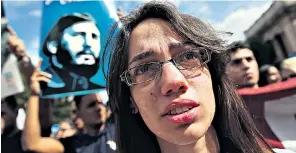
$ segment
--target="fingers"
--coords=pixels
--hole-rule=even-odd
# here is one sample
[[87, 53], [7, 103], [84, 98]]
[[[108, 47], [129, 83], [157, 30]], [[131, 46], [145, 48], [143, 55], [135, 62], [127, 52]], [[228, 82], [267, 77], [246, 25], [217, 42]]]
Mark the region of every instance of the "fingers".
[[51, 78], [53, 76], [51, 74], [46, 72], [40, 71], [39, 75], [44, 76], [48, 78]]
[[23, 40], [20, 39], [15, 36], [9, 36], [8, 40], [8, 44], [11, 52], [17, 56], [20, 57], [26, 56], [25, 50], [25, 46]]
[[10, 35], [14, 36], [18, 36], [17, 35], [13, 28], [9, 26], [7, 26], [7, 31], [8, 31]]
[[52, 75], [46, 72], [39, 71], [35, 71], [32, 75], [31, 77], [31, 81], [34, 82], [38, 81], [39, 82], [41, 81], [46, 82], [48, 83], [52, 77]]
[[40, 76], [38, 77], [37, 77], [35, 81], [42, 82], [40, 81], [48, 83], [50, 82], [50, 78]]
[[49, 75], [49, 73], [40, 71], [40, 68], [42, 64], [42, 58], [40, 58], [38, 62], [36, 67], [35, 68], [33, 73], [31, 77], [31, 80], [35, 79], [38, 75], [43, 75], [47, 77], [52, 77], [50, 73]]
[[40, 76], [50, 78], [52, 78], [52, 75], [49, 73], [38, 70], [37, 70], [32, 74], [32, 76], [36, 77]]
[[40, 70], [40, 68], [42, 64], [42, 58], [40, 58], [36, 67], [33, 74], [32, 73], [31, 80], [32, 82], [36, 81], [40, 81], [49, 82], [52, 77], [52, 75], [51, 74]]
[[39, 59], [39, 60], [37, 64], [37, 67], [35, 67], [40, 69], [40, 68], [42, 64], [42, 60], [44, 59], [40, 58]]
[[21, 56], [21, 57], [25, 56], [25, 54], [23, 46], [16, 46], [15, 50], [13, 51], [18, 55], [16, 56]]

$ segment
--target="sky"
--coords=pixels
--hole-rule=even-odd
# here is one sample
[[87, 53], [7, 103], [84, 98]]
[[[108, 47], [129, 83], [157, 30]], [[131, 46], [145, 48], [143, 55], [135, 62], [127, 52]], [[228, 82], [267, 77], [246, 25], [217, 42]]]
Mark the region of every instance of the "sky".
[[[169, 0], [176, 5], [181, 12], [192, 15], [201, 19], [211, 25], [216, 29], [234, 33], [231, 37], [224, 38], [230, 42], [238, 40], [245, 40], [244, 32], [269, 8], [272, 3], [272, 0], [258, 1], [211, 1], [208, 0], [200, 1]], [[18, 37], [24, 40], [26, 47], [27, 54], [30, 56], [34, 64], [36, 64], [38, 60], [38, 55], [40, 40], [41, 23], [42, 15], [42, 6], [45, 1], [20, 1], [5, 0], [4, 5], [5, 13], [8, 19], [9, 25], [15, 30], [18, 35]], [[127, 14], [138, 6], [150, 0], [140, 0], [136, 1], [115, 1], [115, 7], [122, 7], [125, 14]]]

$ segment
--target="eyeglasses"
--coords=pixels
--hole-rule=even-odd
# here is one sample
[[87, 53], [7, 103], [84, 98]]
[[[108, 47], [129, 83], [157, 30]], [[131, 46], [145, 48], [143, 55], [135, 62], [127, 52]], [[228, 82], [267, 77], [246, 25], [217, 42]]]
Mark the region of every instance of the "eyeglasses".
[[142, 84], [156, 79], [161, 76], [162, 70], [162, 66], [166, 63], [170, 62], [174, 64], [178, 70], [182, 71], [181, 72], [186, 78], [195, 75], [200, 71], [200, 67], [204, 65], [210, 61], [211, 57], [209, 53], [206, 48], [202, 47], [198, 47], [200, 48], [195, 48], [184, 51], [171, 59], [166, 61], [158, 62], [150, 62], [138, 65], [125, 71], [120, 75], [121, 81], [125, 82], [128, 86], [134, 86], [132, 85]]

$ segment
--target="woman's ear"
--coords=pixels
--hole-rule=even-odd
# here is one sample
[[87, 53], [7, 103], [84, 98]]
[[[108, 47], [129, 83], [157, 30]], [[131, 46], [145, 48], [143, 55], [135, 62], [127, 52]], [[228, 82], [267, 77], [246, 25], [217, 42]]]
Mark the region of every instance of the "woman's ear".
[[131, 100], [130, 107], [132, 111], [132, 114], [137, 114], [139, 111], [137, 106], [133, 98], [134, 97], [130, 97], [130, 102]]

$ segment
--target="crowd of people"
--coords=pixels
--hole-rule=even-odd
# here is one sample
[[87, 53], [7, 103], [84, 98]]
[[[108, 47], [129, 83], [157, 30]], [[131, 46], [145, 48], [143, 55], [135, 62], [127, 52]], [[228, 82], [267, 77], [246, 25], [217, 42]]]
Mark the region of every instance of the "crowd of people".
[[294, 65], [285, 66], [287, 62], [292, 63], [296, 61], [295, 56], [285, 60], [277, 67], [273, 65], [266, 64], [259, 67], [253, 52], [247, 43], [238, 41], [229, 45], [227, 52], [231, 53], [230, 54], [231, 60], [229, 66], [229, 75], [231, 79], [234, 83], [238, 89], [245, 88], [256, 88], [263, 87], [267, 85], [287, 80], [295, 76], [295, 70], [293, 70]]
[[[9, 34], [8, 43], [11, 53], [18, 57], [20, 70], [24, 75], [29, 86], [30, 94], [26, 104], [26, 117], [24, 129], [20, 131], [15, 124], [18, 113], [17, 99], [12, 95], [1, 100], [1, 152], [6, 153], [37, 152], [48, 153], [171, 153], [264, 153], [274, 152], [256, 127], [242, 100], [235, 90], [245, 88], [254, 88], [254, 89], [294, 77], [295, 73], [291, 72], [283, 78], [280, 70], [274, 66], [270, 65], [259, 66], [253, 53], [249, 46], [242, 42], [237, 42], [227, 45], [210, 26], [199, 19], [190, 15], [180, 13], [176, 7], [170, 3], [148, 2], [124, 17], [121, 8], [119, 13], [121, 25], [119, 32], [110, 34], [110, 41], [116, 36], [116, 43], [111, 42], [106, 45], [113, 45], [107, 80], [107, 88], [97, 93], [75, 96], [72, 101], [72, 110], [69, 118], [58, 123], [56, 131], [52, 130], [51, 133], [44, 134], [41, 122], [45, 121], [39, 115], [42, 104], [50, 102], [39, 97], [41, 91], [40, 84], [50, 82], [52, 74], [41, 70], [41, 59], [35, 67], [26, 52], [25, 45], [12, 29], [8, 27]], [[104, 50], [104, 55], [109, 55], [110, 50]]]

